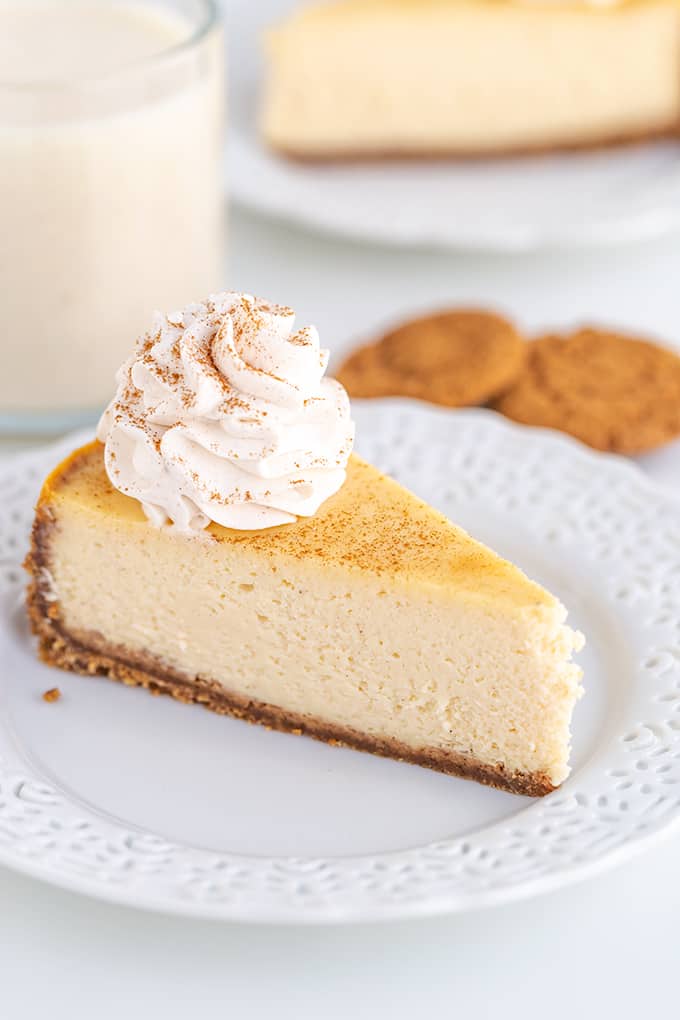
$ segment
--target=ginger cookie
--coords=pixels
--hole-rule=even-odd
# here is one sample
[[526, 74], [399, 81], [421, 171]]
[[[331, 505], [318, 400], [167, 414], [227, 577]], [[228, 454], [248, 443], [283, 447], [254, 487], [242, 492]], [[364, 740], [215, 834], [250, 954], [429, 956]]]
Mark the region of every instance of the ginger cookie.
[[566, 336], [546, 335], [529, 344], [529, 356], [524, 370], [513, 387], [493, 404], [494, 408], [512, 419], [529, 425], [550, 427], [567, 432], [596, 449], [632, 454], [649, 450], [680, 434], [680, 357], [669, 350], [647, 341], [604, 330], [585, 328]]
[[509, 321], [493, 313], [476, 310], [454, 309], [411, 320], [389, 332], [376, 343], [359, 349], [349, 356], [336, 375], [352, 397], [409, 396], [452, 407], [475, 405], [487, 402], [510, 387], [518, 376], [525, 361], [527, 344]]

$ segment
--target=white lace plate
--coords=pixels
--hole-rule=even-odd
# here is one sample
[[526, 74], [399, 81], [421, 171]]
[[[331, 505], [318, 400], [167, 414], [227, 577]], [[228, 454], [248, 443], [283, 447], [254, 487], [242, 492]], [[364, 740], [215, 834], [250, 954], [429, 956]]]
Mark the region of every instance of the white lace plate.
[[[356, 406], [360, 452], [548, 585], [569, 605], [571, 621], [588, 635], [588, 647], [582, 655], [586, 692], [574, 715], [573, 775], [555, 794], [535, 802], [410, 766], [265, 730], [110, 682], [59, 673], [37, 662], [23, 612], [22, 560], [40, 480], [75, 440], [25, 455], [1, 466], [0, 559], [0, 863], [61, 886], [112, 901], [175, 913], [233, 920], [315, 922], [400, 918], [475, 908], [534, 894], [595, 873], [656, 839], [680, 819], [680, 503], [622, 460], [595, 454], [562, 436], [510, 425], [488, 411], [448, 412], [405, 401], [382, 401]], [[47, 705], [40, 695], [58, 684], [61, 700]]]
[[425, 162], [399, 160], [373, 164], [303, 165], [277, 157], [263, 144], [258, 131], [258, 108], [263, 74], [262, 41], [265, 30], [295, 9], [297, 0], [228, 0], [231, 81], [228, 165], [229, 190], [235, 200], [262, 213], [337, 235], [395, 245], [419, 245], [503, 251], [528, 251], [548, 246], [601, 245], [661, 236], [680, 227], [680, 147], [674, 142], [628, 148], [518, 159]]

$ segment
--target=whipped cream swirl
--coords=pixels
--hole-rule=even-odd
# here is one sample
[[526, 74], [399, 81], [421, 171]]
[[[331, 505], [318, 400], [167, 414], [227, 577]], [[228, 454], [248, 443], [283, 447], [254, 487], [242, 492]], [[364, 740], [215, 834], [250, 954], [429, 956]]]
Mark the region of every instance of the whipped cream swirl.
[[347, 393], [338, 382], [324, 377], [329, 354], [321, 348], [315, 327], [294, 328], [293, 310], [270, 304], [247, 294], [224, 292], [169, 316], [156, 315], [151, 331], [139, 340], [135, 352], [116, 374], [117, 393], [100, 420], [96, 436], [105, 444], [106, 471], [115, 488], [140, 501], [149, 520], [160, 526], [169, 520], [181, 530], [202, 530], [212, 521], [229, 528], [251, 530], [294, 522], [298, 516], [312, 516], [324, 501], [342, 486], [354, 436]]

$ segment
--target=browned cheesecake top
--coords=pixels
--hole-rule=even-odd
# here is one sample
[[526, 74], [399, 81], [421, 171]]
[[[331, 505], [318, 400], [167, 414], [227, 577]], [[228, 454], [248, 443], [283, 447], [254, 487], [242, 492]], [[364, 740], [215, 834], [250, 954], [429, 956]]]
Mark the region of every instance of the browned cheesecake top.
[[[212, 523], [205, 533], [220, 543], [247, 545], [254, 554], [321, 562], [326, 567], [349, 567], [374, 576], [397, 577], [439, 588], [449, 586], [464, 587], [483, 597], [495, 597], [515, 605], [554, 606], [556, 601], [544, 589], [531, 581], [517, 568], [452, 524], [447, 518], [354, 454], [349, 461], [346, 484], [311, 517], [298, 519], [297, 523], [258, 531], [235, 531]], [[94, 442], [74, 452], [55, 469], [45, 482], [40, 503], [73, 503], [126, 520], [142, 529], [151, 528], [138, 502], [113, 488], [105, 471], [102, 444]]]

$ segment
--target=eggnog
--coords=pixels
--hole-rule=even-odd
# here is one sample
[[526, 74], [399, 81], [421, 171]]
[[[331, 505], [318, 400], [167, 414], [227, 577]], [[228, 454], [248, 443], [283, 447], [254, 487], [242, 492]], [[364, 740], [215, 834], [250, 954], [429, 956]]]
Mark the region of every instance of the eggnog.
[[173, 308], [222, 287], [222, 194], [223, 46], [213, 7], [208, 0], [156, 2], [133, 0], [0, 0], [0, 426], [63, 423], [102, 406], [110, 394], [114, 373], [155, 308]]

